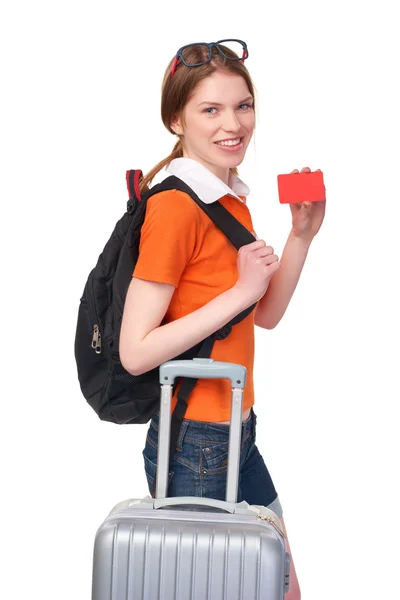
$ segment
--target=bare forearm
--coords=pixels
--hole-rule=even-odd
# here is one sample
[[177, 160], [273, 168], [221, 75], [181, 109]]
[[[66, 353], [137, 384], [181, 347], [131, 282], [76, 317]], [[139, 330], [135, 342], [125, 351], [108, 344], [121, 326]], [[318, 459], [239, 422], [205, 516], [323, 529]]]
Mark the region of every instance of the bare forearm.
[[308, 252], [311, 242], [296, 236], [291, 232], [284, 248], [280, 261], [280, 268], [273, 276], [269, 284], [267, 291], [259, 303], [256, 310], [255, 321], [256, 325], [268, 329], [273, 329], [279, 322], [284, 315], [298, 283]]
[[131, 354], [132, 366], [128, 369], [132, 374], [137, 375], [144, 373], [186, 351], [216, 331], [249, 306], [252, 302], [247, 300], [239, 289], [234, 287], [220, 295], [202, 307], [183, 317], [151, 330], [137, 347], [135, 352]]

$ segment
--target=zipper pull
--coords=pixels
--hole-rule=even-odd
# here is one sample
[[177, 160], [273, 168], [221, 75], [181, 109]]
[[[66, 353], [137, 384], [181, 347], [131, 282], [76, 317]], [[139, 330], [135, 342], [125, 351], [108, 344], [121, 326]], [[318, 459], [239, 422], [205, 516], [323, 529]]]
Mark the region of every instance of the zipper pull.
[[101, 353], [102, 349], [102, 340], [101, 335], [99, 330], [98, 335], [98, 340], [96, 349], [96, 353], [99, 354]]
[[93, 329], [92, 348], [95, 349], [97, 345], [98, 339], [98, 326], [96, 323], [93, 328]]
[[268, 515], [268, 516], [261, 514], [259, 514], [258, 517], [259, 519], [264, 520], [271, 524], [280, 535], [285, 539], [287, 538], [282, 530], [276, 523], [272, 517]]
[[101, 347], [102, 349], [101, 342], [101, 336], [98, 325], [96, 323], [93, 328], [92, 348], [95, 349], [96, 353], [99, 354], [101, 353]]

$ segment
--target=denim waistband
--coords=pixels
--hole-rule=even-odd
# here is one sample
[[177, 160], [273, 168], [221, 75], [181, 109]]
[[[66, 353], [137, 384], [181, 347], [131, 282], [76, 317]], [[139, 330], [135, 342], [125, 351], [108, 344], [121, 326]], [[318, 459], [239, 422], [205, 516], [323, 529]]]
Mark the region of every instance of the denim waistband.
[[[193, 440], [198, 437], [199, 440], [210, 439], [223, 441], [225, 439], [229, 438], [230, 428], [230, 424], [224, 424], [217, 422], [210, 422], [187, 419], [183, 419], [182, 425], [180, 431], [178, 441], [178, 447], [180, 447], [186, 435]], [[256, 418], [253, 408], [251, 406], [249, 418], [242, 422], [242, 430], [241, 434], [242, 440], [246, 440], [250, 435], [255, 436]], [[158, 431], [159, 419], [159, 413], [156, 413], [151, 420], [151, 427]]]

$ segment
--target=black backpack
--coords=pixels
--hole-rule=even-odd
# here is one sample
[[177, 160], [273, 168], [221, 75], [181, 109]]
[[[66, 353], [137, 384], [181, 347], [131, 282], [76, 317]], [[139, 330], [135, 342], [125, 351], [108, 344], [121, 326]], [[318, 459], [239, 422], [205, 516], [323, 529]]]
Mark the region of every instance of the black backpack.
[[[166, 190], [176, 189], [188, 193], [223, 232], [237, 249], [255, 240], [254, 236], [218, 202], [204, 204], [188, 185], [175, 176], [169, 176], [159, 184], [155, 185], [141, 197], [139, 190], [140, 170], [131, 170], [126, 173], [129, 196], [126, 212], [117, 223], [111, 236], [99, 257], [96, 265], [89, 275], [80, 302], [75, 341], [75, 356], [81, 390], [88, 403], [102, 420], [120, 424], [142, 424], [148, 422], [159, 409], [160, 399], [159, 367], [135, 377], [127, 372], [121, 364], [118, 351], [120, 330], [126, 295], [138, 257], [141, 227], [144, 221], [147, 201], [153, 194]], [[254, 305], [241, 313], [218, 331], [175, 359], [209, 358], [216, 340], [229, 336], [232, 326], [244, 319], [254, 309]], [[185, 378], [179, 390], [177, 404], [172, 415], [171, 428], [170, 459], [174, 454], [181, 426], [187, 407], [187, 400], [196, 383], [197, 379]], [[179, 379], [174, 384], [174, 393], [178, 383]]]

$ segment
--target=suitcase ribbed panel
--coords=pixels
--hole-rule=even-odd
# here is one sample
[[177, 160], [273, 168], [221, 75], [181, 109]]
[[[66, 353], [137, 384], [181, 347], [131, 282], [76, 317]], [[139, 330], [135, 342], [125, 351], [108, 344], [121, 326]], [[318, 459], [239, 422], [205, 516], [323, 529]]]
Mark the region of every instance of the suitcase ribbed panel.
[[282, 545], [272, 531], [261, 523], [227, 523], [225, 518], [220, 522], [171, 521], [160, 518], [151, 522], [138, 519], [133, 522], [121, 516], [104, 524], [96, 537], [94, 556], [93, 591], [92, 600], [284, 600], [284, 575], [282, 567]]

